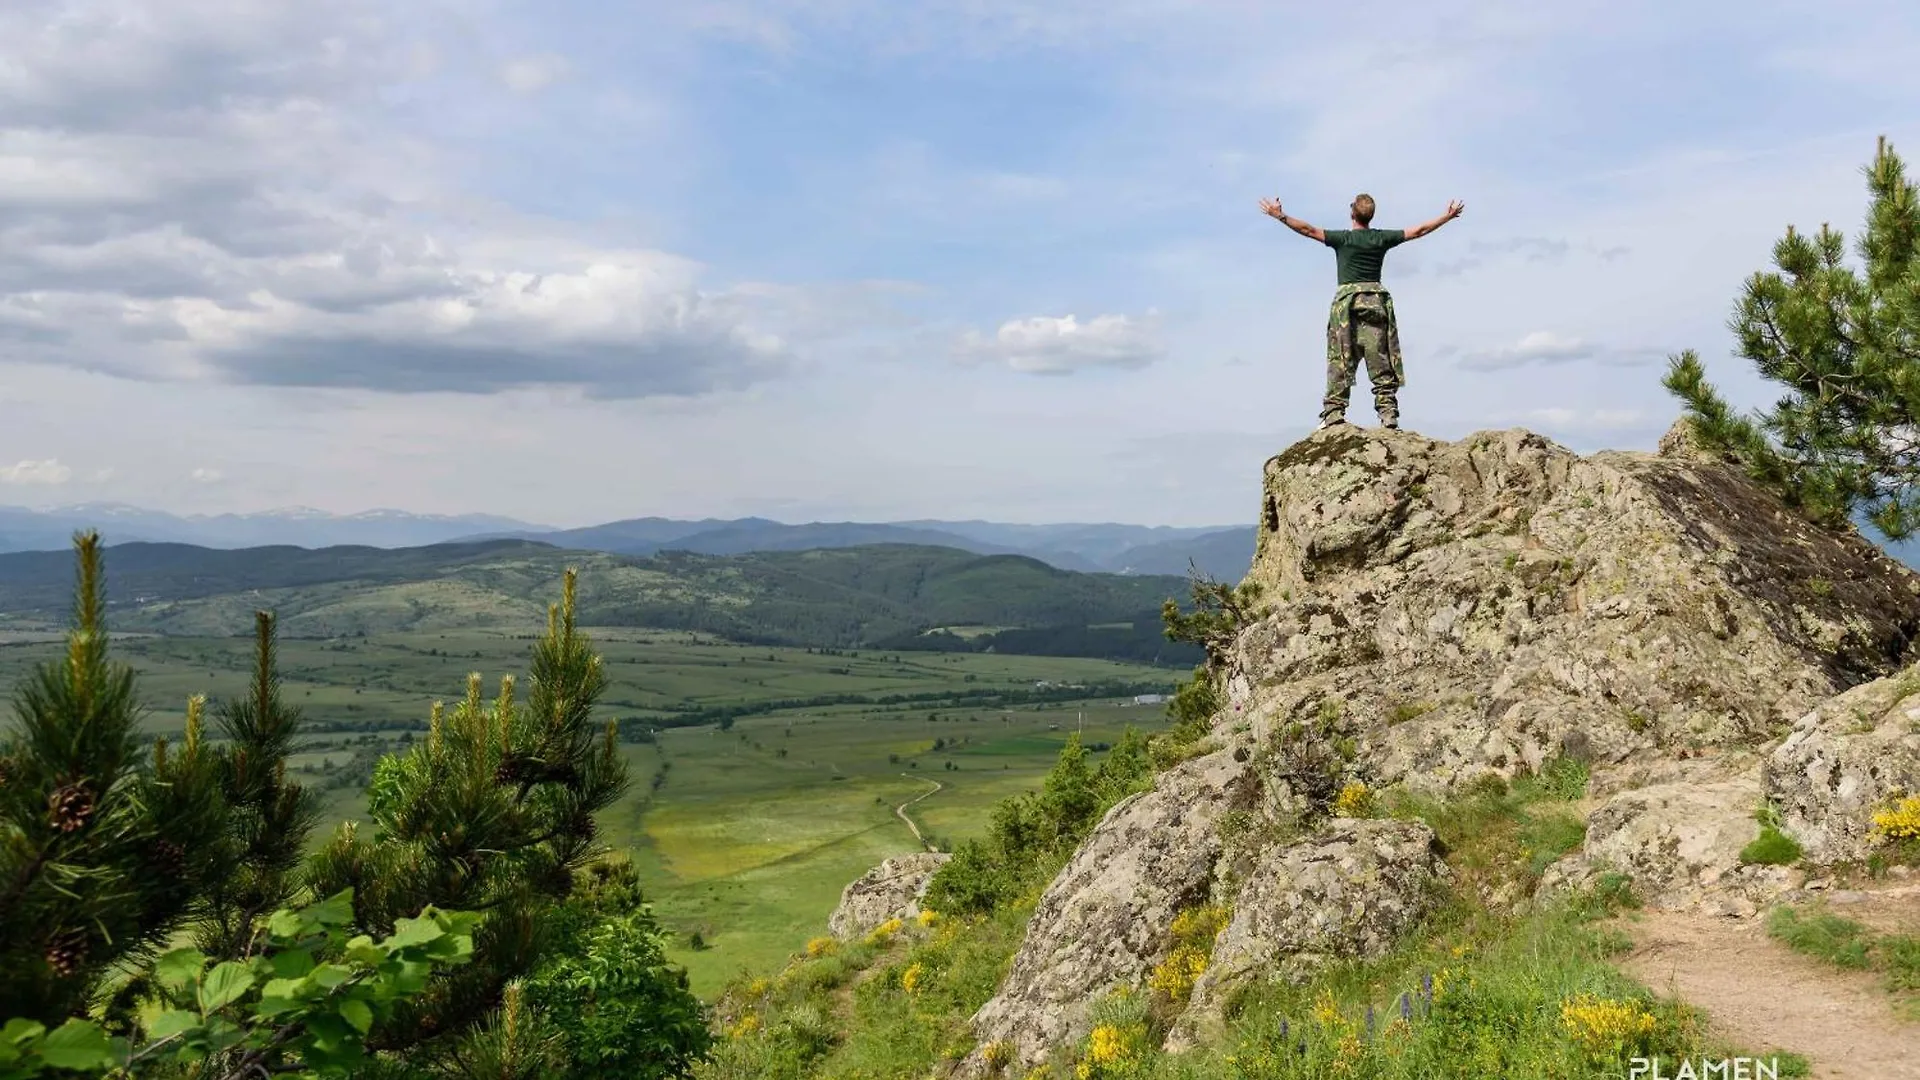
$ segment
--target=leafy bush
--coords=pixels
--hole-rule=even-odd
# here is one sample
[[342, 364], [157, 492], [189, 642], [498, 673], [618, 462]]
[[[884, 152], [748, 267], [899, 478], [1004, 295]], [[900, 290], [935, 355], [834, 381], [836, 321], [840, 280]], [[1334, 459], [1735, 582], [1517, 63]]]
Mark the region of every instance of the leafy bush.
[[70, 1019], [50, 1033], [36, 1021], [11, 1019], [0, 1034], [0, 1076], [12, 1080], [59, 1069], [94, 1076], [121, 1075], [166, 1062], [190, 1066], [194, 1076], [226, 1080], [293, 1072], [316, 1077], [350, 1077], [366, 1061], [365, 1038], [399, 1003], [422, 994], [435, 972], [470, 961], [477, 916], [426, 909], [419, 917], [398, 919], [394, 933], [377, 940], [364, 935], [348, 938], [353, 896], [345, 892], [298, 911], [281, 910], [267, 921], [265, 951], [249, 960], [216, 962], [196, 949], [174, 949], [154, 963], [152, 982], [163, 1006], [148, 1017], [145, 1045], [136, 1046], [88, 1019]]

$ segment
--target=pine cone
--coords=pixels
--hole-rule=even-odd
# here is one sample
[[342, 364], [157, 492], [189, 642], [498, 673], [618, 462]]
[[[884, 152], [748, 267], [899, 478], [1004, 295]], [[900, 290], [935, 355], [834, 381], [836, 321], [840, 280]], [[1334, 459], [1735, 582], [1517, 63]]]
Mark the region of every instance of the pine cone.
[[70, 977], [77, 973], [84, 962], [88, 951], [88, 935], [84, 929], [70, 929], [56, 933], [46, 949], [45, 960], [56, 975], [63, 978]]
[[159, 839], [149, 849], [149, 864], [158, 875], [167, 878], [177, 878], [184, 874], [186, 867], [185, 851], [181, 845], [169, 839]]
[[48, 805], [51, 823], [62, 832], [71, 833], [83, 827], [91, 817], [96, 805], [92, 792], [82, 784], [69, 784], [58, 789], [49, 796]]
[[534, 778], [536, 772], [531, 761], [519, 755], [509, 754], [504, 756], [494, 773], [495, 782], [504, 785], [516, 784]]

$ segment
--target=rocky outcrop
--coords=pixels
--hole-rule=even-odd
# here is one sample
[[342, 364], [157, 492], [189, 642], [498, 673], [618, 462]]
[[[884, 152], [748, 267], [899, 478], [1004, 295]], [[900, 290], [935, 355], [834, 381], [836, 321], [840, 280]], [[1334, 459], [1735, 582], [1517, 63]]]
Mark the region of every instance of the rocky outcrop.
[[1784, 829], [1803, 845], [1808, 859], [1821, 864], [1862, 860], [1872, 852], [1872, 815], [1900, 796], [1920, 794], [1920, 671], [1919, 667], [1854, 689], [1806, 713], [1768, 758], [1764, 772], [1765, 793], [1780, 812]]
[[1170, 927], [1177, 912], [1210, 900], [1215, 866], [1222, 848], [1218, 825], [1223, 814], [1251, 807], [1254, 793], [1245, 753], [1226, 749], [1181, 764], [1163, 774], [1155, 790], [1124, 801], [1112, 808], [1044, 893], [1030, 921], [1026, 940], [999, 992], [974, 1018], [983, 1040], [1011, 1043], [1022, 1061], [1038, 1061], [1050, 1047], [1074, 1040], [1086, 1032], [1088, 1007], [1107, 990], [1143, 984], [1155, 963], [1167, 953]]
[[1194, 1034], [1216, 1019], [1221, 1003], [1237, 988], [1262, 980], [1301, 980], [1332, 961], [1382, 957], [1442, 900], [1441, 884], [1449, 877], [1432, 830], [1419, 822], [1334, 819], [1308, 839], [1288, 845], [1260, 862], [1236, 894], [1231, 920], [1216, 938], [1210, 963], [1194, 984], [1190, 1004], [1168, 1040], [1170, 1050], [1191, 1044]]
[[[1589, 763], [1597, 806], [1584, 848], [1549, 876], [1564, 887], [1608, 869], [1627, 874], [1656, 903], [1756, 902], [1789, 883], [1787, 871], [1739, 866], [1740, 849], [1757, 835], [1756, 810], [1778, 784], [1761, 776], [1762, 755], [1823, 700], [1908, 664], [1920, 625], [1920, 580], [1859, 536], [1816, 529], [1729, 467], [1696, 451], [1683, 428], [1663, 442], [1667, 455], [1611, 452], [1582, 457], [1526, 431], [1484, 432], [1450, 444], [1407, 432], [1335, 427], [1307, 438], [1266, 463], [1253, 573], [1273, 610], [1237, 635], [1223, 675], [1227, 705], [1214, 720], [1207, 755], [1162, 775], [1158, 789], [1113, 809], [1044, 896], [1003, 987], [974, 1018], [980, 1044], [1010, 1042], [1024, 1065], [1085, 1034], [1088, 1005], [1117, 986], [1139, 986], [1169, 952], [1172, 915], [1203, 898], [1230, 905], [1236, 916], [1176, 1033], [1193, 1028], [1229, 984], [1258, 972], [1303, 970], [1343, 949], [1376, 949], [1420, 916], [1416, 883], [1440, 876], [1411, 834], [1394, 840], [1379, 822], [1338, 841], [1303, 838], [1297, 826], [1325, 818], [1332, 777], [1443, 795], [1486, 776], [1529, 772], [1564, 754]], [[1864, 763], [1911, 759], [1828, 732], [1777, 751], [1766, 777], [1825, 769], [1897, 783], [1899, 771]], [[1346, 934], [1341, 901], [1361, 902], [1370, 931]], [[1805, 821], [1854, 809], [1837, 799], [1804, 806]], [[961, 1074], [988, 1071], [976, 1056]]]
[[945, 853], [923, 852], [889, 858], [847, 886], [828, 924], [830, 933], [838, 939], [859, 938], [893, 918], [910, 919], [919, 915], [919, 903], [936, 872], [951, 856]]

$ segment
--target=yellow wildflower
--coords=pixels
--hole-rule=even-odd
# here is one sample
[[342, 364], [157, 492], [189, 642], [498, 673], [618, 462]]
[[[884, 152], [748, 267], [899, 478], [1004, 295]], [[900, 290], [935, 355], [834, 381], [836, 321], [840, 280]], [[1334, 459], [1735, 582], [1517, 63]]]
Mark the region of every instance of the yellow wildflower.
[[1375, 809], [1375, 800], [1373, 794], [1366, 784], [1357, 780], [1350, 780], [1345, 784], [1335, 800], [1334, 813], [1339, 817], [1363, 818], [1371, 816]]
[[1562, 1003], [1563, 1026], [1568, 1033], [1584, 1050], [1595, 1055], [1606, 1054], [1637, 1043], [1655, 1030], [1657, 1019], [1633, 1002], [1599, 998], [1593, 995], [1584, 993]]
[[923, 909], [918, 913], [917, 920], [919, 925], [923, 928], [931, 928], [940, 922], [941, 916], [935, 911], [928, 909]]
[[867, 937], [867, 943], [877, 945], [886, 943], [905, 926], [900, 918], [891, 918], [873, 930]]
[[758, 1015], [752, 1012], [748, 1012], [727, 1031], [728, 1037], [735, 1039], [743, 1038], [759, 1030], [760, 1022]]
[[1175, 1003], [1183, 1003], [1188, 1000], [1197, 981], [1209, 964], [1208, 952], [1189, 945], [1184, 945], [1175, 949], [1150, 975], [1149, 984], [1151, 988], [1164, 994]]
[[1901, 800], [1889, 809], [1877, 812], [1872, 816], [1876, 829], [1889, 839], [1920, 840], [1920, 796], [1910, 796]]
[[1341, 1024], [1343, 1020], [1334, 998], [1329, 990], [1323, 989], [1317, 997], [1311, 1011], [1312, 1018], [1323, 1027], [1333, 1027]]
[[920, 982], [923, 972], [922, 964], [916, 961], [907, 967], [901, 974], [900, 983], [903, 989], [910, 993], [916, 990]]
[[830, 955], [837, 950], [838, 944], [834, 938], [828, 937], [816, 937], [808, 941], [806, 945], [807, 956], [816, 958]]

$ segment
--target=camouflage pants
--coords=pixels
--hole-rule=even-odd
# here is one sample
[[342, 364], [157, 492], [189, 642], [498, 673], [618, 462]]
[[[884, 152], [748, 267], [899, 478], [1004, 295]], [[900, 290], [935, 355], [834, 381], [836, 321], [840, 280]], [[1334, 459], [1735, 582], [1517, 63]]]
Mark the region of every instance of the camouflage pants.
[[1344, 418], [1360, 361], [1364, 359], [1374, 396], [1376, 411], [1383, 421], [1397, 421], [1397, 392], [1404, 383], [1404, 368], [1391, 294], [1377, 283], [1359, 283], [1339, 286], [1331, 307], [1328, 324], [1327, 381], [1321, 416], [1322, 420]]

